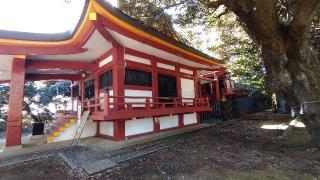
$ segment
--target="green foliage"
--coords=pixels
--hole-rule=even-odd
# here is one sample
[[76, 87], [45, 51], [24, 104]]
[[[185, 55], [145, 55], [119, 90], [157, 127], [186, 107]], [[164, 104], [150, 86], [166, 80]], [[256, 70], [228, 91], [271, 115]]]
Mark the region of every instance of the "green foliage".
[[157, 1], [151, 2], [153, 1], [147, 0], [134, 0], [136, 1], [128, 0], [118, 0], [119, 8], [132, 18], [139, 20], [147, 27], [151, 27], [174, 39], [179, 40], [178, 36], [173, 28], [172, 20], [171, 16], [164, 12], [165, 9], [160, 7], [161, 3], [157, 3]]
[[[207, 43], [200, 40], [199, 36], [207, 36], [213, 28], [219, 35], [219, 41], [209, 45], [208, 49], [213, 54], [217, 54], [223, 62], [227, 63], [232, 74], [238, 81], [237, 86], [245, 91], [250, 95], [256, 94], [263, 95], [267, 94], [265, 78], [265, 71], [263, 66], [261, 54], [260, 50], [248, 36], [237, 21], [235, 16], [231, 13], [226, 13], [223, 8], [219, 10], [219, 12], [209, 9], [197, 1], [178, 0], [156, 1], [149, 1], [141, 0], [137, 1], [119, 0], [119, 7], [129, 15], [144, 22], [146, 25], [154, 27], [168, 35], [166, 28], [173, 32], [172, 21], [183, 29], [181, 35], [184, 42], [199, 49], [202, 46], [208, 46]], [[171, 16], [166, 15], [165, 9], [174, 8], [179, 12], [175, 19], [169, 18]], [[193, 27], [195, 26], [202, 27], [200, 32], [196, 31]], [[157, 28], [162, 26], [165, 22], [165, 29]], [[158, 18], [162, 18], [162, 21], [158, 21]]]
[[210, 47], [209, 46], [209, 50], [218, 53], [221, 59], [228, 64], [228, 69], [233, 77], [236, 78], [238, 88], [244, 90], [247, 95], [270, 95], [267, 88], [265, 76], [266, 76], [266, 72], [263, 63], [261, 51], [259, 47], [252, 41], [236, 20], [235, 15], [228, 13], [218, 19], [214, 18], [209, 25], [213, 28], [217, 28], [218, 32], [221, 42]]
[[0, 84], [0, 120], [4, 120], [7, 119], [7, 113], [6, 106], [8, 103], [9, 91], [9, 87], [8, 85], [4, 85]]
[[320, 56], [320, 9], [317, 14], [314, 18], [313, 22], [312, 22], [310, 30], [311, 40], [314, 46], [319, 53]]
[[53, 101], [54, 97], [58, 96], [59, 95], [64, 97], [69, 96], [70, 96], [70, 83], [68, 82], [45, 82], [45, 88], [41, 89], [41, 91], [39, 91], [39, 103], [44, 105], [48, 105], [49, 103]]
[[[206, 44], [197, 36], [206, 36], [213, 29], [217, 31], [219, 36], [219, 40], [212, 43], [208, 49], [213, 54], [217, 54], [228, 66], [231, 73], [237, 80], [237, 86], [245, 91], [249, 95], [259, 94], [260, 95], [270, 95], [265, 79], [266, 73], [262, 59], [261, 50], [255, 41], [250, 38], [246, 31], [246, 25], [240, 23], [235, 15], [228, 9], [224, 6], [213, 6], [215, 2], [205, 0], [201, 1], [187, 0], [166, 0], [162, 1], [154, 0], [139, 0], [135, 1], [123, 0], [119, 0], [119, 7], [129, 15], [144, 22], [146, 25], [151, 26], [172, 37], [168, 31], [175, 32], [172, 27], [173, 23], [183, 29], [180, 40], [182, 40], [186, 43], [199, 49]], [[293, 15], [296, 11], [299, 5], [295, 1], [279, 0], [277, 7], [279, 23], [286, 27], [291, 23]], [[311, 39], [316, 49], [320, 52], [320, 11], [315, 17], [310, 29]], [[164, 13], [169, 9], [173, 9], [174, 13], [173, 19]], [[201, 34], [191, 27], [201, 26], [203, 31]], [[190, 31], [185, 29], [191, 28]]]
[[[52, 82], [25, 82], [24, 99], [23, 105], [24, 115], [24, 119], [28, 121], [41, 123], [41, 122], [45, 123], [50, 122], [53, 120], [52, 114], [47, 107], [50, 103], [60, 104], [59, 99], [54, 98], [58, 96], [63, 97], [70, 96], [70, 82], [62, 82], [58, 81], [56, 82], [50, 81]], [[0, 85], [0, 119], [7, 120], [7, 108], [9, 96], [9, 92], [10, 88], [9, 85]]]

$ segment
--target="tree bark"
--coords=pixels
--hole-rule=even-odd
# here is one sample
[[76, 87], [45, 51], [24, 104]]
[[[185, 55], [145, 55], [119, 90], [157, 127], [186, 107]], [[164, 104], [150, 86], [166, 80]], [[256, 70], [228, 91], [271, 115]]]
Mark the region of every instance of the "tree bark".
[[299, 114], [299, 109], [302, 104], [305, 113], [301, 117], [311, 136], [311, 140], [310, 144], [320, 148], [320, 62], [318, 54], [314, 49], [309, 38], [309, 25], [316, 12], [319, 8], [320, 4], [318, 0], [307, 0], [308, 2], [302, 1], [292, 22], [289, 27], [285, 27], [279, 23], [276, 5], [277, 6], [278, 0], [231, 0], [227, 1], [223, 0], [219, 0], [207, 5], [216, 9], [215, 5], [219, 5], [223, 4], [230, 10], [236, 14], [240, 23], [243, 24], [244, 28], [248, 34], [262, 49], [262, 54], [267, 73], [267, 79], [268, 85], [273, 92], [283, 96], [293, 109]]

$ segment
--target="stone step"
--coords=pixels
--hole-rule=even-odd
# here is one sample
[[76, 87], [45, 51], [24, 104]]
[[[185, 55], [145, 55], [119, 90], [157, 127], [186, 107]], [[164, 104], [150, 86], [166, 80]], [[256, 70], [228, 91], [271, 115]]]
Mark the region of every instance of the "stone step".
[[54, 131], [53, 134], [54, 137], [58, 137], [60, 134], [60, 132], [58, 131]]
[[61, 127], [57, 130], [60, 132], [64, 132], [65, 131], [65, 127]]
[[48, 136], [47, 138], [47, 142], [52, 142], [54, 140], [54, 136]]

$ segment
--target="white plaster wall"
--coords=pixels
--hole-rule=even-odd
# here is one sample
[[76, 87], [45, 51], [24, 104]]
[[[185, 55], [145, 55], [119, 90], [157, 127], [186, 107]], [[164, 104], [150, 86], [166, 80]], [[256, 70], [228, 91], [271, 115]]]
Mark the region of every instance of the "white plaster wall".
[[176, 127], [180, 126], [179, 125], [179, 120], [178, 115], [173, 115], [175, 116], [168, 116], [160, 117], [159, 120], [160, 126], [160, 130], [165, 129]]
[[100, 134], [111, 136], [114, 136], [114, 130], [113, 123], [111, 120], [110, 122], [108, 121], [106, 122], [100, 122], [100, 127], [99, 131], [100, 129]]
[[128, 120], [125, 121], [125, 136], [129, 136], [139, 134], [150, 132], [152, 132], [154, 129], [154, 125], [153, 118], [143, 118], [145, 119]]
[[101, 67], [109, 63], [113, 60], [113, 56], [111, 55], [107, 57], [103, 60], [99, 62], [99, 67]]
[[[194, 80], [183, 78], [181, 78], [181, 90], [182, 98], [195, 98], [195, 93]], [[192, 100], [183, 100], [183, 102], [192, 102]]]
[[127, 60], [135, 62], [144, 64], [149, 65], [151, 65], [151, 61], [148, 59], [143, 58], [127, 54], [125, 54], [124, 58]]
[[174, 71], [175, 70], [175, 66], [170, 65], [162, 63], [157, 62], [157, 67], [164, 68], [164, 69], [173, 70]]
[[[152, 91], [142, 90], [137, 90], [125, 89], [125, 96], [131, 96], [136, 97], [137, 95], [137, 97], [141, 96], [146, 97], [152, 97]], [[125, 98], [125, 102], [129, 103], [132, 102], [146, 102], [146, 98]], [[145, 107], [145, 105], [141, 104], [142, 105], [137, 104], [132, 106], [135, 107]], [[151, 102], [152, 102], [151, 98], [150, 101]]]
[[78, 110], [78, 100], [73, 100], [72, 104], [73, 102], [73, 109], [71, 110], [76, 111]]
[[193, 71], [188, 69], [180, 68], [180, 72], [188, 74], [193, 75]]
[[184, 125], [192, 124], [197, 123], [197, 120], [196, 113], [193, 113], [189, 114], [184, 114], [183, 116], [184, 120], [183, 118]]
[[[76, 132], [78, 125], [77, 123], [73, 124], [72, 123], [71, 127], [67, 128], [65, 128], [65, 131], [60, 133], [58, 137], [55, 137], [53, 142], [64, 141], [68, 140], [72, 140]], [[88, 137], [92, 137], [96, 135], [96, 130], [97, 126], [96, 122], [93, 122], [89, 120], [87, 121], [82, 134], [81, 137], [82, 138]]]
[[[104, 94], [103, 92], [101, 93], [99, 93], [99, 97], [103, 99], [100, 99], [100, 104], [103, 104], [103, 100]], [[113, 90], [110, 90], [109, 92], [109, 96], [113, 96]], [[110, 103], [113, 103], [113, 98], [108, 99], [110, 100]], [[110, 105], [110, 108], [113, 108], [113, 105]], [[104, 109], [103, 105], [102, 107], [101, 105], [101, 109]]]

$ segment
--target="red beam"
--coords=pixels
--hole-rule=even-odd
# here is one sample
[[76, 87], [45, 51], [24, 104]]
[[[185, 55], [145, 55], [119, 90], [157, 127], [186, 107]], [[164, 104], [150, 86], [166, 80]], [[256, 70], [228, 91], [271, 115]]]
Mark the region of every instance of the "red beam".
[[212, 109], [208, 106], [204, 106], [200, 107], [189, 107], [169, 108], [150, 109], [148, 110], [144, 109], [138, 110], [117, 111], [111, 111], [109, 115], [105, 115], [104, 112], [95, 112], [90, 116], [92, 120], [99, 121], [112, 121], [125, 120], [125, 119], [129, 120], [133, 118], [133, 117], [138, 118], [150, 117], [165, 116], [172, 114], [183, 114], [187, 113], [200, 112], [209, 111]]
[[0, 84], [10, 83], [10, 80], [0, 80]]
[[67, 80], [74, 81], [79, 80], [81, 79], [81, 75], [77, 74], [27, 74], [26, 76], [26, 80], [31, 81], [49, 80]]
[[91, 21], [100, 34], [108, 41], [112, 43], [112, 45], [118, 47], [120, 45], [110, 34], [105, 28], [102, 24], [101, 22], [103, 18], [101, 15], [97, 14], [97, 20], [95, 20]]
[[45, 60], [27, 60], [27, 64], [26, 67], [28, 70], [33, 69], [31, 70], [40, 69], [60, 69], [77, 70], [81, 70], [92, 71], [98, 68], [99, 67], [95, 64], [82, 62], [74, 61], [63, 61]]

